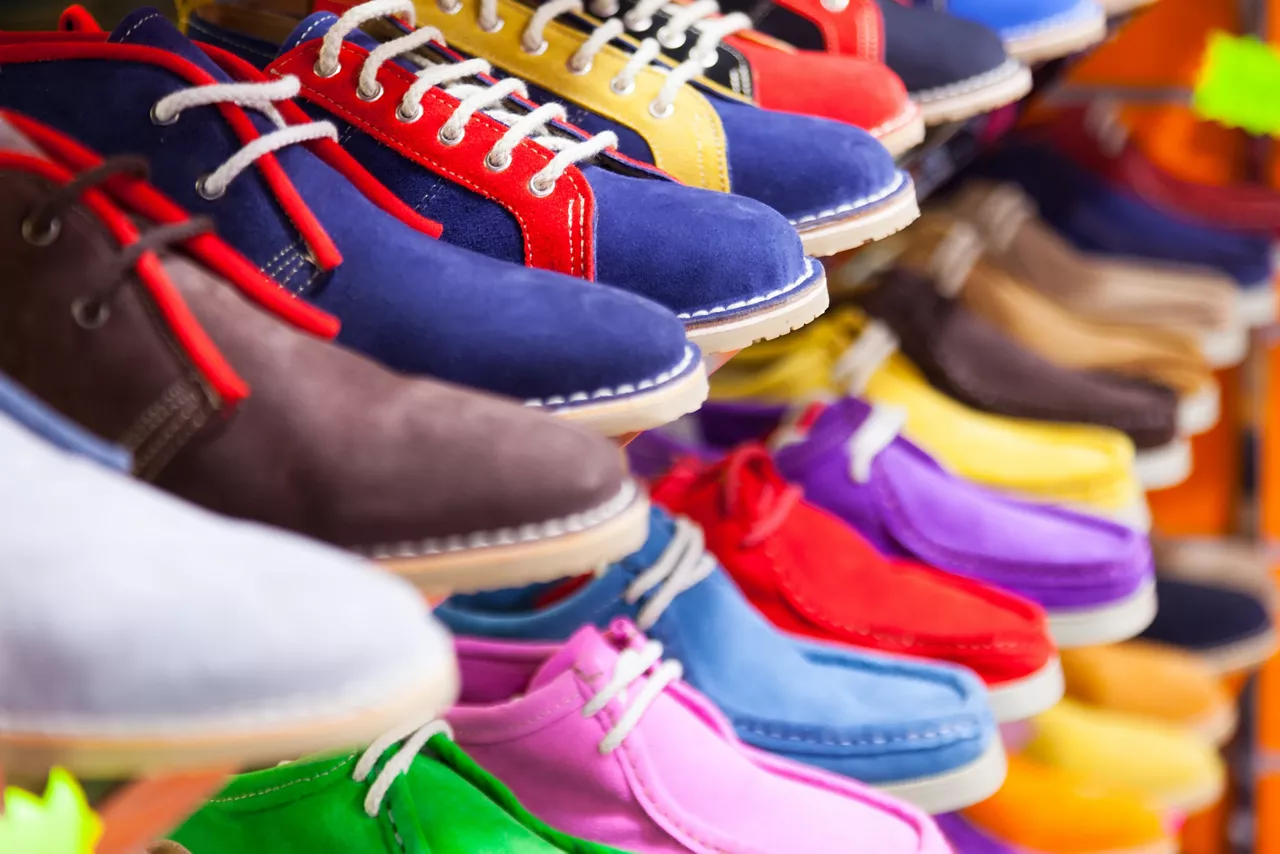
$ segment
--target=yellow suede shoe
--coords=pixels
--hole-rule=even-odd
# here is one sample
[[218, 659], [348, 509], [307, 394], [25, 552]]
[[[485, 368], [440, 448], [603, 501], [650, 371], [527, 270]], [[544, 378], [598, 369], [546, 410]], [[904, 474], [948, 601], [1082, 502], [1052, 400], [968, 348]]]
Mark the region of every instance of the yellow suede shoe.
[[1220, 800], [1225, 787], [1225, 773], [1222, 760], [1211, 745], [1175, 726], [1158, 719], [1088, 707], [1072, 700], [1066, 700], [1032, 720], [1033, 735], [1022, 751], [1027, 757], [1057, 768], [1131, 788], [1164, 807], [1190, 814], [1206, 808]]
[[1224, 744], [1234, 732], [1237, 721], [1235, 705], [1212, 670], [1195, 657], [1170, 647], [1140, 640], [1117, 644], [1062, 650], [1060, 654], [1068, 697], [1095, 707], [1157, 719], [1191, 732], [1211, 744]]
[[1066, 771], [1043, 766], [1023, 756], [1010, 755], [1005, 783], [994, 796], [963, 811], [963, 816], [991, 836], [1018, 849], [1056, 854], [1175, 854], [1177, 847], [1162, 825], [1161, 817], [1142, 794]]
[[906, 411], [905, 434], [963, 477], [1037, 501], [1068, 505], [1142, 528], [1147, 523], [1144, 498], [1133, 472], [1134, 450], [1131, 441], [1119, 431], [1094, 426], [1054, 424], [993, 415], [967, 407], [933, 388], [915, 366], [896, 350], [896, 341], [884, 325], [867, 319], [859, 310], [846, 307], [829, 313], [800, 332], [745, 349], [712, 378], [712, 398], [752, 398], [790, 402], [843, 393], [856, 394], [878, 404], [896, 406]]

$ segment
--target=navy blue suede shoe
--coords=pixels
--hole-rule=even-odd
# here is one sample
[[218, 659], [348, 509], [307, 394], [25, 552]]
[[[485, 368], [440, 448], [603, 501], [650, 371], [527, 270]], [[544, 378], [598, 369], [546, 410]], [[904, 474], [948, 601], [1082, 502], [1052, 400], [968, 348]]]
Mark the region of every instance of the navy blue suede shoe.
[[[707, 353], [735, 351], [759, 340], [776, 337], [811, 321], [827, 308], [823, 267], [806, 256], [794, 228], [773, 209], [749, 199], [686, 186], [615, 153], [612, 132], [593, 138], [555, 120], [563, 108], [533, 105], [516, 94], [522, 88], [512, 78], [497, 84], [475, 76], [486, 69], [481, 61], [462, 62], [424, 30], [412, 31], [385, 14], [396, 10], [412, 18], [412, 2], [363, 4], [341, 16], [319, 12], [303, 20], [278, 47], [244, 32], [256, 20], [252, 14], [218, 15], [228, 7], [214, 6], [191, 16], [191, 35], [262, 66], [268, 75], [295, 75], [303, 82], [299, 100], [315, 118], [334, 122], [342, 146], [407, 205], [443, 225], [443, 239], [507, 261], [598, 280], [654, 300], [675, 312], [686, 323], [689, 339]], [[225, 18], [239, 27], [234, 31], [215, 22]], [[279, 17], [262, 16], [263, 30]]]
[[982, 24], [996, 31], [1002, 39], [1009, 54], [1027, 62], [1042, 61], [1071, 54], [1102, 41], [1106, 34], [1106, 12], [1095, 0], [914, 0], [916, 5], [945, 10], [953, 15]]
[[[527, 92], [536, 104], [565, 103], [571, 123], [591, 134], [614, 133], [618, 152], [641, 164], [651, 164], [686, 184], [740, 195], [768, 205], [786, 217], [800, 235], [805, 250], [812, 255], [830, 255], [894, 233], [919, 216], [911, 179], [896, 167], [889, 152], [865, 130], [840, 122], [764, 110], [732, 94], [705, 90], [690, 82], [704, 69], [700, 53], [672, 68], [658, 60], [661, 50], [656, 41], [637, 43], [622, 37], [623, 25], [617, 18], [604, 23], [559, 3], [540, 4], [531, 0], [413, 0], [419, 25], [439, 28], [459, 52], [491, 62], [495, 74], [528, 80]], [[323, 7], [348, 9], [359, 5], [353, 0], [322, 0]], [[217, 5], [200, 11], [218, 17]], [[615, 193], [628, 195], [630, 183]], [[379, 2], [381, 12], [393, 8]]]
[[1229, 276], [1239, 290], [1237, 317], [1247, 325], [1258, 326], [1273, 322], [1277, 315], [1276, 295], [1272, 285], [1274, 259], [1270, 237], [1210, 226], [1188, 218], [1181, 218], [1148, 204], [1135, 194], [1111, 184], [1044, 143], [1021, 139], [1012, 141], [974, 165], [974, 172], [1018, 185], [1034, 201], [1040, 218], [1080, 251], [1131, 260], [1180, 265], [1208, 269], [1216, 277]]
[[143, 9], [127, 17], [113, 34], [51, 33], [0, 39], [0, 103], [54, 126], [106, 154], [139, 153], [151, 159], [154, 183], [192, 213], [213, 217], [222, 236], [288, 290], [340, 318], [339, 341], [406, 373], [429, 375], [514, 397], [611, 434], [652, 427], [698, 407], [707, 390], [700, 351], [686, 340], [683, 324], [664, 308], [638, 296], [602, 285], [492, 259], [433, 238], [440, 227], [405, 206], [333, 143], [333, 125], [309, 122], [301, 108], [288, 100], [299, 88], [295, 79], [239, 83], [156, 12]]
[[[632, 620], [684, 665], [684, 678], [723, 709], [743, 741], [761, 749], [850, 776], [906, 798], [932, 812], [950, 810], [979, 799], [1004, 776], [1000, 746], [981, 680], [962, 668], [810, 643], [786, 636], [759, 615], [703, 546], [701, 528], [653, 507], [648, 541], [642, 549], [594, 578], [450, 598], [434, 612], [458, 634], [520, 640], [564, 640], [586, 623], [605, 628], [618, 617]], [[994, 763], [999, 773], [993, 782], [980, 780]]]
[[1220, 673], [1232, 673], [1258, 666], [1275, 652], [1277, 643], [1272, 616], [1264, 603], [1251, 594], [1243, 590], [1156, 576], [1159, 607], [1155, 620], [1140, 636], [1145, 639], [1181, 648], [1202, 659]]

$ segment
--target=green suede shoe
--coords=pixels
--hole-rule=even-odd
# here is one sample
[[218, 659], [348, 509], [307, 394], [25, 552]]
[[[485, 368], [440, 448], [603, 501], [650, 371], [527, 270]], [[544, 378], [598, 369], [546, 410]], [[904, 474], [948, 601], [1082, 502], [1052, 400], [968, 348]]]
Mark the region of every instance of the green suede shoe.
[[171, 837], [194, 854], [237, 854], [262, 850], [274, 854], [596, 854], [621, 854], [614, 849], [577, 839], [554, 830], [525, 810], [507, 788], [473, 761], [450, 740], [443, 725], [434, 724], [402, 742], [377, 743], [362, 755], [300, 761], [238, 776], [220, 794], [189, 819]]

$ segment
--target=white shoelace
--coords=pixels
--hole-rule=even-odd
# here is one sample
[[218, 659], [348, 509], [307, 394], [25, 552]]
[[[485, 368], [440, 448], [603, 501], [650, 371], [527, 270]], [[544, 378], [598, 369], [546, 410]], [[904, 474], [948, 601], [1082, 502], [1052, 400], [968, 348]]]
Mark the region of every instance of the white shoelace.
[[872, 377], [885, 361], [897, 351], [899, 343], [893, 332], [882, 322], [873, 319], [868, 320], [861, 334], [840, 356], [833, 367], [833, 379], [845, 387], [850, 395], [861, 396]]
[[[383, 44], [372, 51], [361, 68], [357, 93], [364, 101], [376, 101], [384, 91], [377, 79], [378, 70], [388, 61], [402, 57], [421, 67], [414, 84], [407, 90], [395, 113], [398, 120], [407, 124], [418, 121], [424, 112], [421, 102], [428, 91], [438, 87], [461, 103], [439, 130], [438, 137], [444, 145], [455, 145], [463, 140], [467, 123], [475, 113], [482, 112], [510, 128], [486, 154], [485, 166], [498, 173], [510, 166], [513, 150], [527, 138], [557, 153], [552, 160], [529, 180], [529, 190], [538, 197], [549, 195], [566, 169], [617, 145], [617, 135], [607, 131], [585, 140], [555, 135], [547, 126], [550, 122], [568, 118], [564, 105], [548, 102], [525, 114], [503, 109], [501, 104], [514, 94], [528, 98], [526, 83], [516, 78], [506, 78], [492, 85], [477, 84], [473, 78], [491, 73], [491, 64], [479, 58], [456, 63], [433, 64], [416, 52], [431, 40], [444, 44], [443, 35], [436, 28], [424, 27]], [[314, 73], [328, 78], [340, 70], [339, 57], [345, 37], [369, 20], [400, 16], [412, 27], [417, 19], [412, 0], [371, 0], [347, 11], [325, 35]]]
[[231, 182], [263, 156], [292, 145], [325, 138], [336, 141], [339, 133], [331, 122], [321, 121], [300, 125], [288, 125], [273, 104], [298, 96], [301, 82], [294, 76], [285, 76], [276, 81], [257, 83], [211, 84], [179, 91], [160, 99], [151, 110], [152, 120], [159, 125], [169, 125], [178, 121], [182, 113], [189, 109], [220, 104], [230, 104], [259, 112], [268, 117], [277, 129], [258, 138], [243, 147], [214, 171], [198, 179], [197, 190], [203, 198], [211, 200], [222, 196]]
[[393, 729], [378, 739], [364, 752], [353, 770], [352, 779], [362, 784], [369, 776], [386, 750], [398, 742], [403, 742], [402, 746], [384, 766], [372, 783], [364, 801], [364, 810], [369, 817], [376, 817], [388, 792], [398, 777], [408, 771], [414, 759], [432, 737], [440, 733], [452, 738], [452, 731], [445, 721], [434, 720], [425, 724]]
[[[689, 29], [695, 29], [698, 39], [686, 62], [693, 62], [705, 68], [715, 64], [717, 49], [724, 38], [753, 26], [749, 15], [739, 12], [721, 15], [717, 0], [700, 0], [687, 4], [672, 3], [668, 0], [639, 0], [633, 8], [621, 17], [626, 29], [644, 31], [651, 27], [653, 15], [664, 12], [670, 19], [654, 34], [660, 45], [668, 49], [675, 49], [684, 45], [689, 37]], [[590, 0], [587, 7], [592, 14], [601, 18], [613, 18], [619, 10], [617, 0]]]
[[645, 712], [670, 684], [682, 678], [683, 666], [677, 661], [662, 661], [663, 648], [659, 642], [650, 640], [639, 650], [628, 648], [621, 652], [609, 680], [583, 708], [583, 717], [594, 717], [612, 700], [652, 669], [647, 681], [633, 697], [622, 716], [599, 744], [600, 754], [606, 755], [616, 750], [639, 723]]
[[715, 558], [705, 550], [705, 536], [700, 526], [685, 517], [678, 516], [674, 518], [675, 530], [667, 547], [652, 566], [638, 575], [627, 589], [624, 598], [630, 604], [634, 604], [651, 590], [658, 590], [638, 612], [636, 622], [640, 630], [648, 631], [679, 594], [691, 588], [712, 574], [716, 566]]
[[[663, 86], [648, 108], [651, 115], [659, 119], [666, 119], [673, 114], [676, 97], [683, 86], [702, 72], [704, 60], [707, 55], [700, 52], [704, 43], [700, 36], [699, 46], [686, 61], [671, 69], [658, 66], [666, 75]], [[555, 18], [568, 13], [583, 13], [583, 0], [549, 0], [537, 6], [521, 37], [521, 46], [528, 54], [539, 55], [547, 49], [543, 31]], [[627, 28], [620, 19], [610, 18], [594, 30], [568, 61], [569, 70], [576, 75], [590, 72], [594, 56], [612, 40], [624, 34]], [[624, 97], [634, 91], [636, 77], [661, 54], [662, 48], [656, 40], [648, 38], [643, 40], [624, 67], [610, 82], [611, 91]], [[716, 21], [712, 27], [703, 31], [708, 46], [718, 42], [721, 37], [750, 25], [749, 18], [730, 15]], [[480, 0], [479, 27], [492, 33], [505, 24], [498, 14], [497, 0]], [[461, 9], [461, 0], [436, 0], [441, 9], [450, 14]], [[695, 20], [688, 11], [681, 19], [687, 29]], [[699, 11], [698, 19], [708, 14], [704, 5]], [[668, 36], [673, 39], [677, 30], [672, 27]]]
[[960, 292], [984, 250], [983, 242], [976, 228], [967, 222], [957, 221], [952, 223], [945, 236], [939, 242], [930, 256], [929, 269], [939, 293], [947, 297], [954, 297]]
[[898, 407], [888, 406], [873, 406], [870, 413], [849, 439], [848, 446], [850, 462], [850, 477], [855, 483], [864, 484], [869, 481], [871, 474], [871, 467], [878, 455], [891, 445], [901, 432], [906, 418], [906, 411]]

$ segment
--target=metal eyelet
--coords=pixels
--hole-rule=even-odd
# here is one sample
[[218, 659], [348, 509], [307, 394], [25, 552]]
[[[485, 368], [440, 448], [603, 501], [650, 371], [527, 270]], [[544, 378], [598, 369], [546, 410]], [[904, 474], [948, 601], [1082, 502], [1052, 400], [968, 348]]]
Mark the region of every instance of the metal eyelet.
[[497, 172], [505, 171], [509, 167], [513, 161], [513, 154], [509, 151], [503, 161], [495, 160], [493, 151], [490, 151], [485, 158], [485, 165], [490, 171]]
[[635, 81], [629, 81], [624, 85], [620, 85], [617, 77], [611, 79], [609, 85], [611, 91], [615, 94], [622, 96], [630, 95], [635, 89]]
[[437, 5], [440, 10], [444, 13], [450, 15], [456, 14], [461, 11], [463, 5], [461, 2], [449, 3], [438, 0]]
[[78, 298], [71, 304], [71, 313], [77, 324], [87, 330], [95, 330], [102, 327], [107, 321], [111, 314], [109, 306], [105, 303], [96, 299]]
[[649, 102], [648, 109], [650, 115], [657, 119], [665, 119], [670, 117], [674, 111], [674, 104], [669, 104], [660, 110], [658, 107], [658, 102], [656, 100]]
[[544, 39], [536, 49], [532, 50], [528, 49], [522, 40], [521, 45], [521, 49], [527, 54], [531, 56], [539, 56], [545, 53], [549, 46], [549, 43]]
[[550, 195], [555, 189], [555, 182], [553, 181], [548, 183], [545, 188], [539, 188], [536, 177], [531, 178], [527, 185], [530, 192], [535, 196], [539, 198], [544, 198]]
[[423, 117], [425, 111], [421, 105], [415, 105], [415, 112], [411, 113], [405, 113], [404, 106], [402, 102], [397, 108], [395, 113], [397, 120], [403, 123], [410, 124], [415, 123]]
[[665, 26], [658, 30], [656, 37], [659, 44], [668, 49], [672, 50], [677, 49], [685, 44], [687, 37], [685, 33], [681, 33], [676, 36], [672, 36]]
[[196, 183], [196, 191], [202, 198], [208, 201], [212, 201], [220, 198], [225, 195], [226, 189], [225, 187], [215, 192], [210, 190], [207, 185], [208, 179], [212, 176], [206, 175], [200, 177]]
[[593, 60], [589, 60], [580, 66], [576, 66], [572, 59], [567, 64], [568, 71], [575, 76], [585, 75], [591, 71], [593, 66]]
[[720, 57], [718, 50], [712, 50], [704, 56], [701, 62], [703, 68], [708, 69], [714, 68], [719, 62]]
[[380, 99], [384, 93], [384, 88], [381, 83], [375, 83], [375, 89], [370, 93], [366, 93], [361, 87], [357, 86], [357, 96], [363, 101], [371, 103]]
[[37, 247], [46, 247], [55, 242], [61, 233], [62, 225], [61, 220], [55, 217], [50, 219], [42, 231], [36, 231], [36, 222], [30, 217], [23, 220], [21, 229], [23, 238], [30, 244]]
[[175, 111], [172, 116], [166, 120], [160, 117], [158, 110], [160, 103], [158, 102], [151, 107], [150, 116], [152, 123], [158, 126], [169, 126], [175, 124], [179, 119], [181, 114]]
[[637, 20], [631, 19], [629, 15], [623, 17], [623, 24], [630, 30], [636, 33], [643, 33], [649, 30], [654, 24], [652, 17], [648, 17]]
[[452, 146], [459, 144], [465, 138], [465, 130], [459, 130], [453, 133], [447, 133], [448, 124], [441, 126], [438, 132], [438, 139], [443, 145]]
[[336, 76], [341, 70], [341, 63], [335, 62], [331, 70], [326, 71], [322, 66], [322, 60], [317, 60], [313, 67], [313, 73], [318, 77], [326, 79]]
[[484, 32], [492, 34], [501, 31], [505, 25], [505, 20], [499, 17], [495, 19], [491, 25], [487, 25], [484, 21], [477, 22], [479, 27]]

